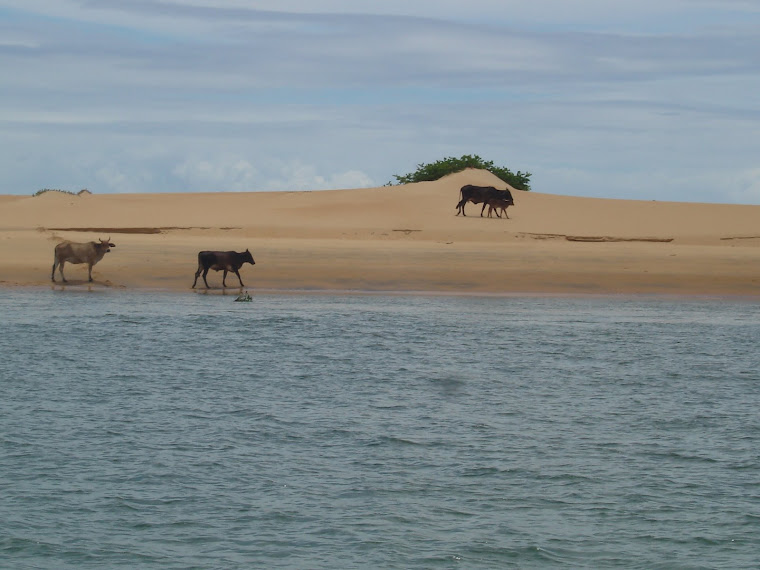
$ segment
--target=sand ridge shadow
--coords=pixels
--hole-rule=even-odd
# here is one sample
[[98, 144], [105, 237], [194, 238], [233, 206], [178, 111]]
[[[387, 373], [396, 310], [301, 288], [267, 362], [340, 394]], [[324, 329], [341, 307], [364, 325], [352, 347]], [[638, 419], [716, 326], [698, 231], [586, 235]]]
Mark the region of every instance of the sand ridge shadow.
[[544, 233], [533, 233], [521, 232], [521, 235], [541, 240], [550, 239], [563, 239], [567, 241], [577, 242], [598, 243], [631, 242], [642, 242], [665, 243], [673, 242], [674, 238], [640, 237], [628, 238], [612, 236], [583, 236], [562, 234]]

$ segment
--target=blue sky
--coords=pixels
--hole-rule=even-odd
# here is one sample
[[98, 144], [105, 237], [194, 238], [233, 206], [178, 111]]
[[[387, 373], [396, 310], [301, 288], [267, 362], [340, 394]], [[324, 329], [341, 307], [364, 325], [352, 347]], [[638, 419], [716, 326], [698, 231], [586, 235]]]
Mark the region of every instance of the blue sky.
[[42, 188], [87, 189], [97, 193], [140, 192], [294, 190], [380, 186], [423, 163], [473, 153], [498, 165], [531, 173], [534, 192], [615, 198], [760, 204], [760, 0], [436, 0], [245, 1], [241, 0], [0, 0], [0, 193], [29, 195]]

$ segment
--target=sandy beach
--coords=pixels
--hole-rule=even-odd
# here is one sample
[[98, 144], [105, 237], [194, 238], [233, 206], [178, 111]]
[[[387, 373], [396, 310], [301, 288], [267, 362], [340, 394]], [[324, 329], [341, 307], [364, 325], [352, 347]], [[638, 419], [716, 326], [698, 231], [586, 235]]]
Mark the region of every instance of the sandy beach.
[[[676, 294], [760, 296], [760, 206], [596, 199], [514, 191], [515, 206], [508, 209], [509, 219], [479, 217], [481, 205], [467, 204], [465, 217], [455, 215], [462, 184], [492, 185], [502, 189], [506, 185], [487, 171], [468, 170], [434, 182], [365, 189], [290, 192], [122, 194], [76, 196], [52, 191], [36, 196], [0, 195], [0, 287], [53, 285], [50, 280], [54, 245], [63, 240], [88, 241], [110, 237], [116, 247], [93, 268], [94, 287], [179, 291], [191, 289], [199, 250], [251, 250], [257, 264], [240, 270], [247, 290], [300, 291], [382, 291], [499, 294]], [[66, 265], [68, 288], [88, 287], [86, 265]], [[214, 290], [221, 290], [222, 274], [211, 271], [207, 280]], [[226, 279], [231, 292], [239, 289], [234, 273]]]

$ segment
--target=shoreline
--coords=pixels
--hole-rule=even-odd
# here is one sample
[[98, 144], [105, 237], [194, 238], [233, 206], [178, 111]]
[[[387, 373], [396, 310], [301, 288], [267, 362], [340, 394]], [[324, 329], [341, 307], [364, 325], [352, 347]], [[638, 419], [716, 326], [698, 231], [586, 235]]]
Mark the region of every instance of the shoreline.
[[136, 294], [178, 296], [194, 294], [198, 295], [228, 297], [232, 299], [243, 293], [249, 293], [254, 299], [258, 296], [369, 297], [409, 297], [493, 299], [557, 299], [602, 300], [608, 299], [631, 300], [651, 299], [649, 300], [688, 301], [696, 300], [722, 302], [741, 302], [754, 303], [760, 300], [760, 294], [734, 293], [636, 292], [548, 292], [526, 291], [496, 292], [426, 290], [370, 290], [348, 289], [282, 289], [247, 287], [209, 288], [186, 289], [150, 287], [136, 288], [108, 285], [95, 281], [91, 284], [84, 283], [54, 284], [12, 284], [0, 283], [0, 294], [9, 291], [48, 291], [65, 294], [92, 293]]
[[[133, 290], [192, 291], [197, 253], [211, 242], [213, 249], [232, 249], [227, 244], [237, 242], [251, 249], [257, 264], [240, 268], [244, 288], [263, 291], [409, 293], [496, 296], [525, 295], [691, 295], [760, 297], [760, 248], [743, 245], [699, 245], [643, 242], [587, 243], [512, 238], [501, 242], [469, 241], [448, 242], [403, 238], [391, 240], [353, 239], [250, 238], [230, 235], [201, 237], [175, 232], [152, 235], [124, 235], [115, 241], [116, 247], [93, 268], [93, 279], [101, 286]], [[0, 240], [0, 258], [6, 260], [0, 269], [0, 287], [25, 286], [54, 286], [50, 279], [54, 239], [43, 231], [16, 232], [12, 239]], [[65, 271], [70, 287], [87, 287], [86, 265], [67, 265]], [[222, 272], [211, 271], [207, 277], [212, 291], [221, 291]], [[9, 248], [24, 242], [29, 251], [15, 260]], [[227, 275], [228, 290], [239, 290], [236, 275]], [[55, 287], [63, 286], [57, 272]], [[201, 280], [195, 291], [206, 290]], [[80, 234], [82, 242], [93, 236]]]

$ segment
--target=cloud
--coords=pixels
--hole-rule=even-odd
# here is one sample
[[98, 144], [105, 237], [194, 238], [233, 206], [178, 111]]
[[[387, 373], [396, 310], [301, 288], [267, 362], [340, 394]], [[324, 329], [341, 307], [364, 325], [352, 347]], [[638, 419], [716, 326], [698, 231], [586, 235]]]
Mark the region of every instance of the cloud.
[[[38, 79], [43, 72], [37, 65], [57, 64], [50, 70], [66, 90], [79, 84], [84, 91], [94, 84], [145, 86], [151, 88], [187, 87], [204, 91], [217, 90], [359, 86], [365, 89], [391, 84], [456, 88], [466, 80], [468, 86], [502, 86], [550, 81], [609, 80], [657, 73], [670, 75], [746, 68], [748, 62], [758, 63], [751, 49], [736, 50], [736, 38], [717, 34], [694, 36], [671, 34], [644, 37], [613, 31], [567, 31], [539, 34], [506, 17], [502, 23], [453, 22], [446, 19], [447, 13], [458, 13], [451, 5], [426, 12], [421, 8], [398, 10], [407, 16], [371, 13], [346, 13], [315, 13], [299, 3], [291, 3], [293, 11], [252, 9], [235, 2], [195, 3], [181, 2], [120, 2], [103, 0], [86, 4], [88, 10], [74, 4], [67, 20], [37, 20], [28, 15], [18, 32], [19, 23], [8, 24], [6, 33], [23, 34], [22, 41], [37, 48], [5, 50], [11, 62], [24, 63], [27, 69], [16, 84]], [[505, 12], [493, 3], [481, 2], [484, 14]], [[746, 48], [757, 47], [756, 33], [745, 31]], [[528, 10], [516, 6], [517, 18]], [[71, 25], [77, 25], [77, 34], [71, 34]]]
[[247, 191], [310, 190], [369, 187], [377, 184], [365, 173], [355, 169], [325, 174], [320, 173], [320, 169], [314, 165], [298, 159], [284, 161], [269, 157], [258, 158], [259, 166], [254, 165], [247, 159], [237, 156], [218, 156], [214, 158], [195, 159], [185, 159], [173, 169], [173, 173], [181, 182], [180, 187], [185, 191]]
[[318, 173], [318, 169], [313, 165], [296, 160], [281, 165], [275, 177], [269, 179], [266, 184], [266, 188], [273, 190], [308, 190], [329, 189], [370, 187], [378, 185], [366, 174], [359, 170], [350, 170], [324, 175]]
[[214, 160], [204, 159], [187, 159], [172, 170], [174, 174], [187, 185], [188, 190], [225, 191], [250, 191], [255, 189], [259, 171], [246, 159], [239, 157], [222, 157]]
[[106, 188], [110, 191], [120, 193], [138, 192], [139, 190], [134, 180], [130, 180], [128, 175], [120, 169], [117, 165], [111, 164], [107, 164], [99, 168], [96, 173], [96, 179]]

